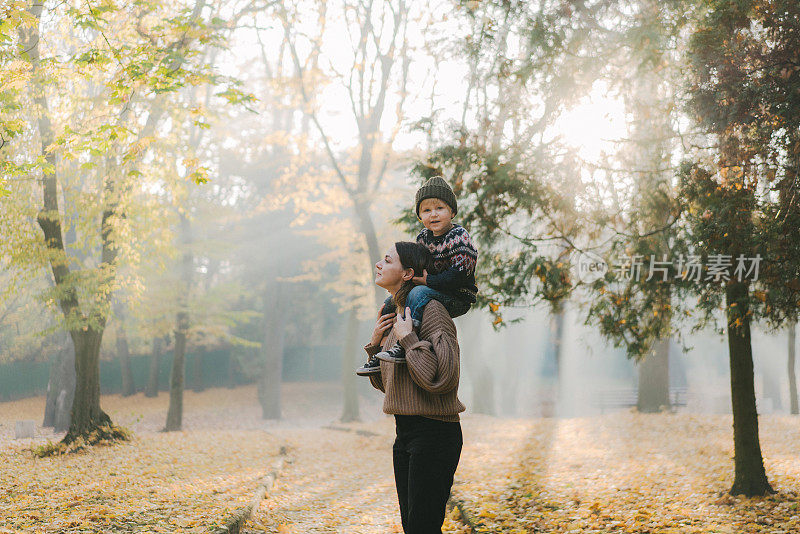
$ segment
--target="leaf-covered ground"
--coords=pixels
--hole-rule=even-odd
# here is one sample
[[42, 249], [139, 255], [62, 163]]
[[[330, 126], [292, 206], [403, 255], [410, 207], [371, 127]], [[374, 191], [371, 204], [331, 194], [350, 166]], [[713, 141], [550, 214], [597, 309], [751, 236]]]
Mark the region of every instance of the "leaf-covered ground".
[[[12, 440], [15, 419], [41, 419], [44, 399], [29, 399], [0, 405], [0, 532], [208, 532], [251, 498], [261, 477], [269, 471], [281, 446], [287, 447], [286, 461], [272, 490], [245, 527], [247, 533], [401, 533], [391, 462], [394, 420], [380, 413], [379, 397], [362, 398], [362, 423], [345, 425], [334, 422], [340, 412], [340, 394], [336, 385], [284, 384], [284, 420], [261, 420], [255, 387], [186, 392], [183, 432], [165, 434], [156, 431], [162, 426], [168, 398], [162, 393], [158, 398], [103, 396], [102, 405], [115, 422], [134, 430], [135, 441], [59, 458], [33, 459], [24, 449], [57, 437], [38, 427], [35, 440]], [[733, 498], [726, 495], [733, 477], [731, 417], [718, 415], [668, 414], [645, 415], [624, 412], [591, 418], [555, 419], [507, 419], [471, 414], [462, 418], [465, 443], [453, 491], [482, 532], [647, 533], [800, 533], [800, 418], [769, 415], [760, 418], [762, 444], [768, 475], [779, 494], [765, 498]], [[450, 514], [443, 530], [449, 534], [468, 532]], [[352, 431], [323, 428], [332, 424]]]
[[12, 440], [14, 420], [29, 419], [41, 422], [45, 399], [28, 399], [0, 404], [0, 454], [4, 460], [0, 467], [0, 527], [13, 532], [110, 532], [208, 532], [209, 528], [222, 525], [225, 519], [250, 500], [259, 481], [280, 452], [280, 438], [253, 424], [252, 417], [230, 418], [243, 403], [239, 395], [256, 393], [243, 388], [235, 390], [215, 389], [199, 394], [188, 392], [185, 397], [186, 415], [182, 432], [157, 433], [163, 425], [168, 399], [163, 392], [155, 399], [147, 399], [141, 394], [125, 399], [116, 395], [102, 396], [101, 404], [115, 422], [134, 430], [134, 441], [94, 448], [88, 452], [49, 458], [33, 458], [28, 451], [31, 445], [59, 439], [63, 436], [38, 427], [36, 439]]
[[592, 418], [523, 420], [504, 420], [473, 416], [465, 427], [465, 440], [468, 444], [457, 474], [462, 483], [455, 490], [476, 518], [482, 532], [645, 533], [800, 533], [800, 417], [770, 416], [760, 417], [762, 447], [769, 479], [779, 494], [764, 498], [740, 498], [727, 496], [733, 477], [732, 419], [722, 415], [666, 414], [649, 415], [624, 412]]
[[[0, 469], [0, 512], [5, 528], [37, 532], [177, 532], [206, 532], [210, 525], [219, 524], [239, 506], [246, 504], [264, 471], [266, 461], [277, 453], [277, 440], [262, 431], [221, 431], [185, 432], [140, 436], [133, 442], [95, 449], [84, 455], [71, 455], [58, 458], [32, 459], [16, 446], [8, 445], [1, 452], [5, 460]], [[231, 454], [231, 443], [236, 443], [236, 454]]]

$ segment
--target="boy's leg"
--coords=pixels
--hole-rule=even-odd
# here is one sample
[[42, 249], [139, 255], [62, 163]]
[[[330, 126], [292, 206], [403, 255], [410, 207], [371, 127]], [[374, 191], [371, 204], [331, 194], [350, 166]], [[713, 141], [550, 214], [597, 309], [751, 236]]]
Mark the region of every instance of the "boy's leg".
[[470, 309], [471, 304], [459, 298], [444, 293], [426, 286], [420, 285], [412, 289], [406, 300], [406, 305], [411, 308], [412, 322], [416, 328], [421, 323], [424, 307], [430, 300], [436, 300], [443, 304], [451, 317], [454, 318], [465, 314]]
[[452, 319], [463, 315], [467, 313], [472, 307], [472, 303], [468, 301], [454, 297], [448, 297], [453, 300], [451, 302], [445, 305], [446, 308]]
[[421, 323], [423, 311], [426, 304], [433, 298], [437, 300], [437, 294], [444, 296], [444, 294], [424, 285], [416, 285], [409, 293], [406, 299], [406, 307], [410, 307], [413, 328], [417, 329]]
[[380, 315], [384, 315], [394, 313], [396, 309], [392, 296], [391, 295], [385, 299]]
[[[421, 323], [422, 309], [430, 299], [428, 293], [434, 290], [422, 285], [418, 285], [411, 290], [406, 298], [406, 307], [410, 308], [410, 313], [412, 320], [412, 326], [416, 331]], [[405, 352], [398, 340], [393, 346], [383, 351], [376, 354], [376, 358], [385, 361], [393, 363], [405, 363]], [[406, 310], [401, 310], [400, 313], [404, 314]]]

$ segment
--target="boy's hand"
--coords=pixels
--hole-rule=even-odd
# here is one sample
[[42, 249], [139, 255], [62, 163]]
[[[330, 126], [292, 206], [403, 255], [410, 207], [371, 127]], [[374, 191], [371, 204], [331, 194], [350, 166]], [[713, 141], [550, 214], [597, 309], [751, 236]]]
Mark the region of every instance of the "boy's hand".
[[415, 284], [420, 285], [427, 285], [427, 274], [428, 276], [427, 270], [424, 270], [422, 276], [417, 276], [412, 278], [412, 280]]
[[401, 339], [413, 331], [413, 325], [412, 321], [410, 308], [406, 306], [404, 317], [397, 316], [394, 325], [394, 329], [397, 339], [399, 340]]

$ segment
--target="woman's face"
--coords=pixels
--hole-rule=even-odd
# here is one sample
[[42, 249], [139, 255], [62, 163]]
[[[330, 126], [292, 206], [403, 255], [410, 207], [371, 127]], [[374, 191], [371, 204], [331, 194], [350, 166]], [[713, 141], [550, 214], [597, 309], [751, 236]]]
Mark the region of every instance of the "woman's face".
[[398, 254], [394, 245], [387, 251], [383, 259], [382, 259], [375, 264], [376, 271], [375, 278], [376, 285], [384, 288], [393, 293], [402, 285], [403, 281], [413, 278], [413, 269], [404, 269], [400, 261]]

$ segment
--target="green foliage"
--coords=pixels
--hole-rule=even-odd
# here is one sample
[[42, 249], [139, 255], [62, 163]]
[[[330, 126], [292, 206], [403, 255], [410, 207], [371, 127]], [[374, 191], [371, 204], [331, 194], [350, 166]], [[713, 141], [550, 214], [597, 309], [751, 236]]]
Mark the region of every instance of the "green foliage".
[[0, 8], [0, 198], [11, 194], [6, 182], [23, 172], [19, 164], [10, 158], [10, 145], [15, 138], [24, 132], [26, 123], [20, 112], [22, 106], [21, 96], [30, 76], [30, 69], [28, 64], [16, 57], [16, 29], [30, 26], [36, 22], [26, 9], [26, 2], [9, 2]]
[[[0, 27], [0, 144], [0, 210], [2, 221], [0, 255], [20, 282], [62, 270], [51, 287], [19, 286], [17, 293], [39, 292], [41, 301], [61, 319], [56, 326], [75, 331], [102, 330], [110, 315], [111, 295], [122, 290], [132, 299], [142, 296], [144, 277], [152, 264], [166, 268], [170, 244], [171, 207], [185, 201], [188, 187], [209, 181], [209, 166], [197, 153], [183, 125], [209, 124], [214, 119], [208, 108], [190, 101], [192, 91], [236, 91], [240, 102], [250, 101], [231, 78], [217, 74], [211, 60], [214, 53], [226, 45], [227, 23], [217, 17], [211, 22], [200, 4], [187, 8], [159, 0], [124, 3], [105, 0], [86, 4], [29, 5], [18, 1], [4, 7]], [[55, 209], [42, 207], [42, 177], [54, 177], [58, 194]], [[64, 244], [44, 242], [36, 217], [59, 224], [55, 233]], [[45, 10], [40, 24], [37, 8]]]
[[[689, 42], [688, 57], [691, 68], [688, 83], [689, 105], [697, 120], [715, 138], [714, 157], [686, 163], [681, 174], [683, 199], [687, 207], [687, 218], [695, 241], [701, 250], [724, 251], [729, 254], [760, 255], [765, 259], [758, 283], [754, 284], [741, 305], [753, 319], [766, 318], [773, 327], [779, 327], [788, 319], [796, 318], [800, 299], [800, 245], [786, 235], [797, 230], [800, 220], [800, 205], [797, 201], [798, 173], [800, 166], [800, 49], [796, 46], [800, 35], [800, 4], [790, 1], [743, 0], [738, 2], [710, 2]], [[701, 293], [700, 305], [706, 308], [718, 304], [722, 297]]]
[[[547, 185], [539, 174], [528, 171], [520, 158], [494, 151], [460, 130], [461, 143], [441, 146], [430, 152], [424, 161], [417, 162], [411, 170], [420, 185], [431, 176], [443, 176], [451, 185], [458, 200], [459, 209], [455, 220], [469, 231], [479, 252], [476, 279], [480, 290], [478, 305], [487, 309], [494, 315], [494, 325], [497, 329], [504, 324], [499, 307], [531, 303], [532, 299], [545, 299], [556, 305], [568, 295], [569, 277], [567, 263], [540, 254], [536, 239], [530, 232], [540, 230], [526, 226], [543, 215], [543, 211], [557, 206], [566, 207], [559, 193]], [[418, 231], [419, 224], [413, 211], [409, 210], [395, 222], [406, 225], [409, 231]]]
[[465, 111], [465, 118], [471, 114], [475, 129], [462, 127], [444, 133], [436, 148], [415, 171], [424, 178], [428, 165], [449, 179], [460, 200], [459, 221], [470, 231], [479, 247], [478, 283], [481, 290], [479, 303], [493, 312], [495, 328], [503, 325], [501, 306], [528, 306], [545, 299], [556, 310], [575, 288], [569, 257], [578, 235], [599, 235], [600, 219], [609, 217], [599, 209], [588, 217], [577, 208], [597, 203], [582, 177], [581, 161], [548, 130], [562, 111], [587, 92], [624, 47], [624, 31], [620, 31], [621, 7], [617, 1], [599, 0], [590, 2], [529, 4], [522, 2], [461, 2], [470, 33], [464, 38], [463, 53], [470, 66], [470, 89], [483, 96]]
[[[555, 306], [578, 291], [589, 322], [597, 325], [605, 336], [637, 358], [647, 353], [654, 340], [677, 332], [681, 318], [700, 328], [717, 320], [725, 293], [725, 281], [709, 277], [707, 266], [698, 282], [686, 279], [674, 265], [667, 273], [667, 281], [626, 278], [610, 273], [588, 285], [570, 276], [574, 253], [594, 252], [610, 263], [621, 256], [686, 258], [696, 254], [704, 264], [714, 254], [782, 259], [781, 263], [766, 262], [747, 309], [750, 316], [767, 318], [775, 324], [796, 312], [798, 278], [796, 246], [780, 236], [797, 227], [797, 98], [797, 3], [788, 2], [655, 2], [644, 0], [628, 6], [606, 0], [575, 5], [547, 4], [529, 10], [523, 3], [489, 2], [463, 4], [476, 29], [467, 40], [466, 55], [475, 64], [475, 75], [483, 90], [495, 88], [499, 99], [480, 108], [475, 133], [459, 130], [415, 170], [420, 177], [439, 172], [450, 180], [464, 206], [459, 215], [482, 246], [481, 287], [487, 289], [489, 308], [522, 302], [529, 297], [548, 299]], [[600, 78], [620, 93], [630, 114], [630, 140], [601, 164], [584, 162], [554, 141], [546, 141], [547, 126], [575, 96], [585, 92]], [[710, 149], [692, 149], [696, 161], [674, 170], [672, 162], [689, 154], [686, 141], [677, 146], [674, 129], [687, 111], [701, 129], [690, 142], [690, 146], [712, 145]], [[535, 120], [517, 116], [531, 101], [539, 103]], [[510, 35], [523, 40], [513, 55], [506, 53]], [[508, 122], [525, 137], [502, 137]], [[597, 192], [613, 197], [614, 203], [603, 203]], [[581, 180], [590, 168], [594, 185]], [[693, 316], [695, 298], [703, 313]], [[559, 244], [554, 250], [543, 246], [548, 240]], [[610, 184], [606, 191], [598, 187], [601, 178]]]

